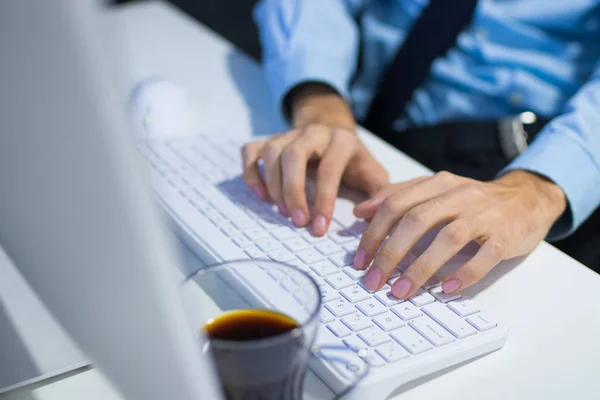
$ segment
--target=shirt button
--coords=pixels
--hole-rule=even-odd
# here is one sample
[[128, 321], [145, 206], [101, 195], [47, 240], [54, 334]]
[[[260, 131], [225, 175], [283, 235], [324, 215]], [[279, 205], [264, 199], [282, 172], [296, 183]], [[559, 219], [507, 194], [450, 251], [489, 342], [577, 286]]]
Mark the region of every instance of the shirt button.
[[516, 106], [521, 105], [523, 102], [523, 93], [520, 91], [514, 91], [510, 94], [509, 99], [510, 103]]

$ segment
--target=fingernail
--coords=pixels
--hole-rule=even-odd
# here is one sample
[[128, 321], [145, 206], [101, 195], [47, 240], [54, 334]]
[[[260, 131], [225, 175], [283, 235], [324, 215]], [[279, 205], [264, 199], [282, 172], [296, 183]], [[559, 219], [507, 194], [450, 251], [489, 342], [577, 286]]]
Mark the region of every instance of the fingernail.
[[462, 285], [462, 283], [459, 279], [455, 278], [452, 278], [442, 284], [442, 288], [445, 293], [449, 294], [454, 292], [460, 289]]
[[304, 212], [298, 209], [293, 209], [291, 213], [291, 217], [294, 224], [298, 227], [302, 227], [302, 226], [306, 225], [307, 221], [306, 220], [306, 216]]
[[312, 229], [313, 233], [318, 234], [324, 234], [327, 228], [327, 219], [324, 215], [318, 214], [314, 219], [312, 225]]
[[280, 199], [277, 203], [278, 209], [281, 215], [286, 216], [284, 217], [289, 217], [289, 212], [285, 203], [283, 199]]
[[411, 290], [412, 284], [410, 280], [406, 278], [401, 278], [396, 281], [393, 285], [391, 290], [393, 295], [397, 298], [401, 299], [405, 299], [408, 294]]
[[366, 251], [363, 249], [358, 249], [355, 255], [354, 260], [354, 264], [355, 268], [359, 269], [363, 269], [365, 268], [366, 256]]
[[380, 269], [378, 268], [371, 268], [367, 273], [364, 279], [364, 283], [367, 288], [374, 291], [380, 288], [382, 279], [382, 273]]
[[264, 201], [266, 200], [266, 195], [262, 188], [258, 185], [256, 185], [251, 188], [252, 191], [255, 195], [257, 197], [261, 200]]

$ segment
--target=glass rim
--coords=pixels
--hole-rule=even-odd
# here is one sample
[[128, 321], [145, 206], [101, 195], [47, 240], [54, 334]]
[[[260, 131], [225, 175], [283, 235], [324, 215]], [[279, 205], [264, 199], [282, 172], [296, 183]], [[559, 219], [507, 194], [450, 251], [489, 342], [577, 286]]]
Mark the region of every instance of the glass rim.
[[[268, 259], [236, 259], [210, 264], [193, 272], [186, 276], [180, 286], [183, 286], [192, 282], [198, 277], [202, 275], [206, 275], [220, 269], [230, 269], [235, 264], [247, 264], [266, 263], [292, 270], [304, 276], [312, 285], [316, 293], [317, 299], [315, 309], [309, 312], [309, 316], [303, 324], [299, 322], [299, 326], [287, 332], [266, 338], [246, 341], [237, 341], [211, 338], [205, 334], [208, 346], [215, 346], [221, 348], [244, 349], [258, 349], [284, 343], [291, 340], [294, 340], [301, 336], [306, 326], [313, 323], [319, 316], [322, 305], [321, 291], [316, 281], [309, 274], [290, 264], [285, 263]], [[203, 326], [198, 331], [204, 331]]]

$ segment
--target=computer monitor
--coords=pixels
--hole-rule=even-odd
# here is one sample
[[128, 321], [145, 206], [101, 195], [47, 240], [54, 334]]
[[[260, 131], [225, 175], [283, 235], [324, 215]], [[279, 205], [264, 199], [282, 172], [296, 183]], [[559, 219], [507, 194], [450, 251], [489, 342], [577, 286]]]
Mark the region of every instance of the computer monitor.
[[103, 5], [92, 0], [7, 0], [0, 3], [0, 46], [2, 53], [0, 70], [0, 243], [30, 284], [75, 341], [126, 399], [176, 399], [180, 400], [217, 399], [221, 396], [210, 360], [201, 356], [200, 340], [196, 337], [184, 315], [174, 273], [176, 260], [168, 243], [168, 238], [142, 179], [126, 119], [126, 99], [118, 97], [111, 71], [113, 58], [106, 54], [98, 26]]

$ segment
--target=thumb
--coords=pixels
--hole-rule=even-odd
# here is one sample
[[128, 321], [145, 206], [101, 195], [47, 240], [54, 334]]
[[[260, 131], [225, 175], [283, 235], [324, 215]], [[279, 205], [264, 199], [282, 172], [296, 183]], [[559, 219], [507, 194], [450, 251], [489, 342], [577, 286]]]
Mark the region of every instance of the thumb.
[[389, 175], [385, 168], [369, 155], [367, 158], [359, 157], [355, 157], [348, 163], [348, 167], [344, 173], [343, 180], [346, 185], [367, 194], [369, 196], [373, 196], [382, 188], [389, 183]]
[[394, 193], [395, 193], [413, 186], [428, 178], [426, 177], [418, 177], [404, 182], [393, 184], [389, 184], [382, 187], [373, 195], [367, 200], [356, 205], [353, 212], [356, 217], [368, 220], [372, 219], [379, 207], [387, 197]]

